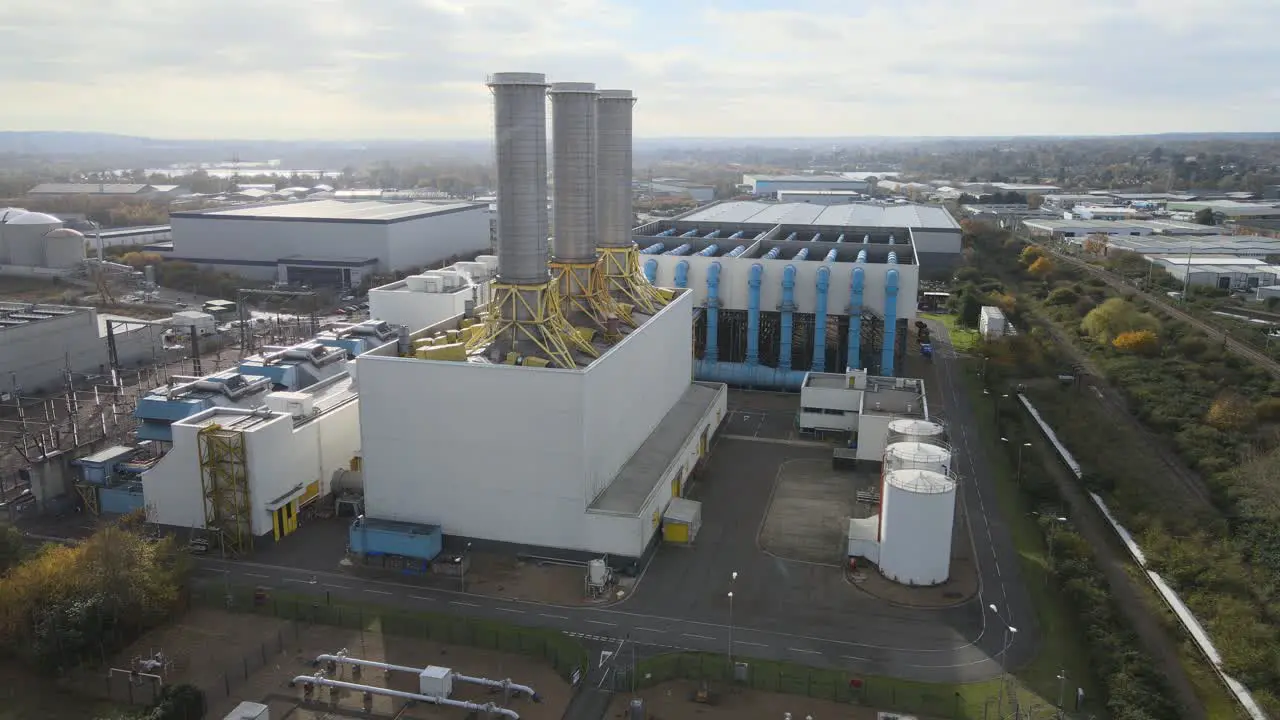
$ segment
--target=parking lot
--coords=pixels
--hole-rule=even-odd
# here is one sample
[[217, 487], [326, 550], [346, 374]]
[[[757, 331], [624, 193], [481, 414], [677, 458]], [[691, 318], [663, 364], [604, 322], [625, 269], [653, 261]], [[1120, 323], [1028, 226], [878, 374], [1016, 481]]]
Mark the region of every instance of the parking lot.
[[728, 398], [728, 412], [720, 431], [722, 435], [730, 437], [746, 437], [785, 441], [796, 441], [801, 439], [796, 431], [795, 420], [799, 405], [799, 396], [794, 394], [742, 391], [731, 391]]

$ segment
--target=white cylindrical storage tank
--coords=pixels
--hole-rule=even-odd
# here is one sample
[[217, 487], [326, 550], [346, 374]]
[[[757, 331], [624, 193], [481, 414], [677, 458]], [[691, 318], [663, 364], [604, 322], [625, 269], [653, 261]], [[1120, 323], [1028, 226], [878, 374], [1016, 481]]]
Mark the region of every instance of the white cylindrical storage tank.
[[881, 498], [881, 531], [879, 567], [884, 577], [901, 584], [921, 586], [934, 585], [944, 582], [949, 578], [956, 496], [956, 482], [949, 474], [923, 469], [900, 469], [886, 472]]
[[4, 224], [4, 236], [8, 251], [8, 264], [29, 267], [43, 267], [45, 256], [45, 235], [62, 227], [62, 222], [56, 218], [42, 213], [29, 212], [9, 217]]
[[940, 423], [934, 421], [911, 418], [899, 418], [891, 421], [888, 426], [888, 436], [892, 441], [913, 441], [917, 442], [933, 440], [942, 440], [945, 436], [945, 427]]
[[86, 259], [86, 241], [84, 235], [76, 230], [64, 227], [51, 231], [45, 236], [44, 255], [44, 267], [55, 269], [64, 269], [76, 267]]
[[949, 474], [952, 454], [949, 448], [939, 444], [915, 441], [894, 442], [886, 446], [884, 458], [884, 471], [886, 475], [892, 471], [913, 469], [927, 470], [944, 474]]

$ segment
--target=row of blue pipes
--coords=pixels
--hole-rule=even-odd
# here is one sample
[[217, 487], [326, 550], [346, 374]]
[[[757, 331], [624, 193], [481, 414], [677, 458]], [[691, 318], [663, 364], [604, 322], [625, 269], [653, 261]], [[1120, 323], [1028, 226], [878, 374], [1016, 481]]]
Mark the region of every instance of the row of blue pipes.
[[[759, 360], [760, 298], [764, 269], [761, 263], [754, 263], [750, 269], [746, 355], [743, 363], [720, 362], [718, 358], [718, 319], [721, 264], [714, 261], [707, 270], [706, 331], [704, 357], [696, 363], [696, 379], [749, 387], [778, 390], [799, 390], [806, 372], [792, 369], [793, 314], [796, 309], [794, 298], [796, 266], [789, 264], [783, 268], [782, 297], [778, 307], [781, 317], [779, 360], [777, 368], [762, 365]], [[850, 304], [845, 308], [850, 320], [846, 356], [855, 361], [861, 354], [860, 336], [865, 276], [866, 250], [861, 250], [858, 255], [850, 280]], [[881, 374], [888, 376], [894, 375], [898, 287], [899, 277], [897, 269], [890, 268], [886, 274], [883, 350], [881, 357]], [[811, 372], [825, 372], [826, 332], [831, 269], [824, 263], [816, 276], [815, 333]], [[688, 287], [688, 261], [682, 261], [676, 265], [675, 285], [681, 288]], [[643, 270], [651, 283], [656, 279], [657, 261], [650, 259]], [[890, 251], [888, 258], [889, 265], [897, 265], [897, 254]], [[825, 258], [828, 263], [834, 261], [834, 251]]]

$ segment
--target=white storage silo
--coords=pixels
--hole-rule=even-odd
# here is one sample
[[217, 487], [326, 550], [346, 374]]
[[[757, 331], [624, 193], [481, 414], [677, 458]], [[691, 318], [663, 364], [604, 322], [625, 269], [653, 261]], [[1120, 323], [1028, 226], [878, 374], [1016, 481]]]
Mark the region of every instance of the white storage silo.
[[890, 443], [897, 441], [917, 441], [942, 440], [945, 436], [945, 428], [940, 422], [911, 418], [898, 418], [890, 422], [888, 426], [888, 437]]
[[901, 584], [921, 586], [935, 585], [946, 581], [949, 577], [956, 498], [956, 482], [950, 474], [926, 469], [886, 470], [881, 503], [879, 569], [885, 577]]
[[8, 258], [8, 264], [27, 267], [44, 267], [46, 234], [63, 226], [62, 221], [52, 216], [35, 212], [7, 216], [3, 229]]
[[928, 470], [949, 475], [952, 455], [950, 448], [940, 442], [901, 441], [888, 444], [885, 450], [883, 470], [886, 475], [891, 471], [913, 469]]
[[83, 234], [73, 229], [64, 227], [53, 230], [45, 235], [43, 267], [58, 269], [74, 268], [86, 259], [86, 241]]

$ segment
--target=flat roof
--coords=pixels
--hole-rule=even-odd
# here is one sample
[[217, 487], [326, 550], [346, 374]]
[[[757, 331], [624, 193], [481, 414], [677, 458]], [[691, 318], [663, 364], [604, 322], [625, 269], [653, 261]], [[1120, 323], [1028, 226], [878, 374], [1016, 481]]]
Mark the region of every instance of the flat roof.
[[487, 209], [487, 205], [476, 203], [457, 203], [437, 204], [417, 202], [384, 202], [380, 201], [346, 202], [334, 200], [311, 200], [296, 202], [261, 204], [244, 207], [171, 213], [171, 218], [242, 219], [288, 221], [309, 221], [386, 224], [421, 218], [475, 210]]
[[906, 228], [928, 230], [959, 230], [959, 224], [944, 207], [931, 205], [852, 203], [828, 206], [800, 203], [745, 201], [731, 201], [714, 205], [680, 218], [681, 222], [753, 223], [775, 225], [782, 224], [843, 227], [892, 228]]
[[93, 308], [0, 301], [0, 330], [23, 326], [67, 316], [91, 312]]
[[1158, 256], [1153, 259], [1172, 265], [1189, 266], [1197, 265], [1202, 266], [1226, 266], [1249, 267], [1264, 267], [1268, 264], [1261, 259], [1245, 258], [1230, 256], [1197, 256], [1190, 258], [1183, 256]]
[[758, 182], [763, 181], [782, 182], [847, 183], [866, 183], [866, 179], [851, 178], [840, 175], [829, 174], [817, 175], [806, 175], [787, 174], [783, 175], [748, 175], [752, 180]]
[[861, 196], [863, 194], [855, 190], [837, 190], [815, 189], [785, 189], [776, 191], [780, 195], [815, 195], [824, 196], [847, 197]]
[[612, 482], [589, 506], [588, 510], [628, 515], [639, 515], [662, 476], [671, 465], [677, 454], [710, 409], [723, 389], [721, 385], [694, 382], [690, 386], [639, 448], [623, 466]]
[[1147, 235], [1149, 236], [1122, 236], [1111, 238], [1108, 243], [1113, 247], [1148, 254], [1210, 254], [1233, 255], [1242, 252], [1260, 253], [1265, 254], [1280, 253], [1280, 239], [1256, 236], [1219, 235], [1201, 236], [1180, 236], [1172, 237]]

